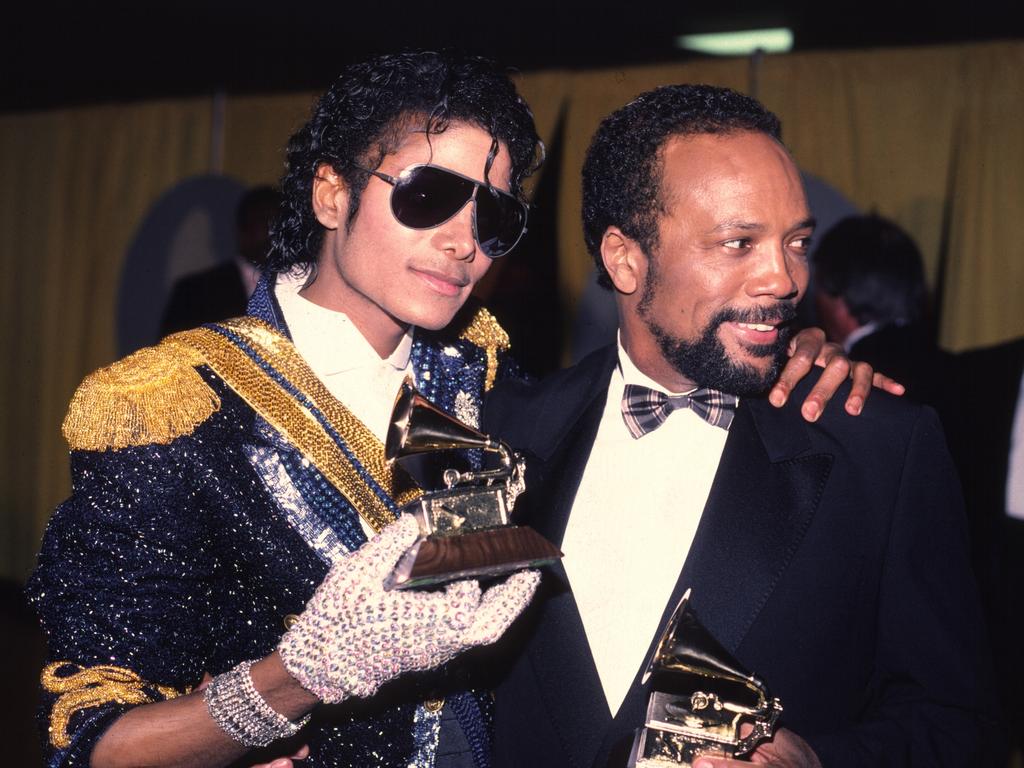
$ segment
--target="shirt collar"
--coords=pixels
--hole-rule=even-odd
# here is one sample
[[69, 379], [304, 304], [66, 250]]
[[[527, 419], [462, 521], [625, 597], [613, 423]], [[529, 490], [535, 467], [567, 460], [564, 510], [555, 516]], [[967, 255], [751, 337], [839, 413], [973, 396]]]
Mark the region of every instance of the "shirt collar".
[[305, 284], [305, 277], [298, 273], [279, 274], [274, 291], [284, 314], [296, 348], [314, 371], [321, 375], [332, 375], [369, 367], [377, 368], [386, 364], [399, 371], [407, 370], [412, 346], [412, 328], [405, 333], [395, 350], [386, 358], [382, 359], [348, 317], [343, 313], [320, 306], [300, 295], [299, 291]]
[[671, 392], [639, 370], [630, 358], [623, 346], [621, 340], [621, 330], [617, 334], [618, 358], [618, 370], [622, 378], [623, 385], [636, 385], [641, 386], [670, 395], [688, 394], [698, 388], [694, 386], [682, 392]]
[[862, 339], [872, 334], [880, 328], [879, 324], [875, 322], [868, 322], [852, 331], [843, 342], [843, 348], [848, 355], [853, 346]]

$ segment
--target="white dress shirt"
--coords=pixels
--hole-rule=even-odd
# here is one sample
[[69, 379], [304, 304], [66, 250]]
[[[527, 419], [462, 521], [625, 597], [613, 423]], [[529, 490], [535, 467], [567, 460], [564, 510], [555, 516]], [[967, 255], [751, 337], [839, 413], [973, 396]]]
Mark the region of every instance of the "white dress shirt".
[[709, 424], [688, 408], [674, 411], [662, 426], [638, 439], [631, 437], [620, 412], [625, 383], [666, 391], [637, 369], [619, 343], [619, 366], [613, 371], [597, 435], [575, 498], [563, 541], [564, 563], [611, 713], [616, 714], [644, 658], [689, 550], [714, 479], [727, 436], [726, 430]]
[[1011, 437], [1011, 444], [1007, 476], [1006, 497], [1006, 505], [1007, 515], [1016, 519], [1024, 520], [1024, 376], [1022, 376], [1016, 405]]
[[[410, 360], [412, 331], [407, 332], [391, 355], [383, 360], [345, 314], [319, 306], [298, 294], [306, 279], [292, 274], [277, 276], [275, 294], [297, 351], [332, 395], [343, 404], [381, 441], [385, 441], [396, 396], [402, 381], [412, 373]], [[376, 533], [361, 516], [360, 525], [368, 539]]]
[[406, 333], [389, 358], [382, 359], [345, 314], [316, 305], [299, 294], [305, 279], [292, 275], [280, 275], [277, 280], [275, 292], [296, 349], [331, 394], [342, 403], [383, 442], [386, 436], [395, 399], [403, 379], [412, 374], [410, 359], [412, 331]]

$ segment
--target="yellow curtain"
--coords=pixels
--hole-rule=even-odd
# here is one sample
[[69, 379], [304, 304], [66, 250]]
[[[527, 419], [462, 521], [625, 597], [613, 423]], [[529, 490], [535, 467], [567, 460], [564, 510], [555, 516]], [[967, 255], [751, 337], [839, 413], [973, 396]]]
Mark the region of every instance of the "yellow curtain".
[[54, 505], [68, 494], [67, 450], [59, 429], [69, 397], [85, 372], [113, 360], [115, 344], [114, 311], [121, 263], [133, 232], [154, 200], [175, 182], [208, 168], [210, 130], [208, 101], [199, 99], [126, 106], [111, 106], [0, 117], [0, 258], [3, 266], [2, 327], [7, 373], [2, 378], [0, 481], [3, 496], [0, 541], [0, 576], [21, 579], [32, 565], [42, 527]]
[[1024, 83], [1024, 45], [1018, 44], [967, 49], [960, 58], [957, 90], [962, 99], [951, 154], [951, 176], [946, 198], [949, 212], [941, 337], [951, 348], [958, 349], [993, 343], [1024, 335], [1024, 253], [1015, 225], [1024, 210]]
[[303, 125], [310, 115], [317, 93], [234, 97], [228, 100], [225, 111], [224, 142], [224, 173], [250, 184], [277, 184], [284, 173], [287, 143], [290, 136]]
[[[564, 109], [565, 151], [560, 166], [545, 169], [560, 174], [559, 235], [560, 293], [569, 317], [591, 270], [580, 227], [580, 171], [585, 150], [599, 119], [643, 90], [673, 82], [704, 82], [751, 90], [783, 118], [785, 138], [800, 165], [836, 187], [860, 207], [895, 219], [916, 237], [926, 257], [932, 283], [941, 289], [941, 342], [955, 350], [1024, 335], [1024, 314], [1019, 296], [1024, 270], [1018, 239], [1008, 231], [1024, 206], [1024, 42], [914, 49], [771, 56], [756, 64], [743, 58], [584, 72], [558, 71], [521, 74], [515, 79], [535, 111], [540, 135], [550, 144]], [[0, 256], [5, 272], [0, 298], [8, 372], [2, 379], [0, 467], [0, 576], [21, 579], [30, 568], [45, 519], [68, 490], [66, 451], [58, 430], [68, 399], [82, 375], [115, 357], [114, 315], [119, 274], [132, 234], [159, 195], [187, 177], [217, 169], [248, 183], [272, 183], [282, 175], [286, 138], [308, 115], [315, 94], [226, 97], [222, 113], [204, 98], [0, 116]], [[215, 114], [223, 116], [222, 132], [212, 141]]]

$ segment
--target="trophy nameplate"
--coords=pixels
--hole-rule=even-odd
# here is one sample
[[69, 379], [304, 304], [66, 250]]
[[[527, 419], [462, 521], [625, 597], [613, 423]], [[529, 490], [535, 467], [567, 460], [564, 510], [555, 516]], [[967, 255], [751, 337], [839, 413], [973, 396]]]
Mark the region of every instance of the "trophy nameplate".
[[699, 622], [688, 604], [690, 593], [688, 589], [665, 629], [644, 675], [643, 682], [650, 680], [652, 688], [644, 725], [637, 733], [629, 763], [630, 768], [663, 768], [667, 766], [690, 766], [701, 755], [737, 758], [749, 753], [762, 741], [771, 738], [783, 707], [777, 698], [771, 698], [763, 682], [740, 665]]
[[448, 468], [444, 473], [445, 489], [426, 493], [403, 508], [402, 512], [413, 515], [419, 524], [420, 537], [402, 557], [384, 584], [387, 589], [425, 586], [469, 577], [502, 575], [520, 569], [548, 564], [562, 557], [562, 553], [533, 529], [509, 524], [516, 496], [525, 489], [523, 460], [506, 445], [453, 418], [431, 404], [406, 380], [398, 394], [385, 447], [386, 458], [391, 461], [411, 454], [459, 449], [479, 449], [499, 456], [499, 468], [462, 472]]

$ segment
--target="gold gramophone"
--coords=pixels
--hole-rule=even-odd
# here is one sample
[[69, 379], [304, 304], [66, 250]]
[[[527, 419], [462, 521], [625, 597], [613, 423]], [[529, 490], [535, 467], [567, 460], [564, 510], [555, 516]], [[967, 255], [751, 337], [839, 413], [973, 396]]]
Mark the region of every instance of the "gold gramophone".
[[655, 650], [642, 682], [650, 680], [652, 689], [644, 727], [638, 731], [629, 765], [638, 767], [689, 766], [700, 755], [739, 757], [753, 750], [759, 742], [771, 737], [783, 707], [777, 698], [771, 698], [763, 682], [740, 665], [699, 622], [689, 603], [688, 589], [671, 618]]
[[498, 455], [499, 467], [463, 472], [449, 468], [442, 473], [446, 489], [427, 493], [405, 507], [402, 512], [415, 515], [422, 535], [403, 556], [385, 583], [386, 588], [407, 588], [439, 583], [472, 576], [497, 575], [553, 562], [563, 555], [557, 548], [529, 527], [510, 525], [510, 514], [516, 498], [525, 488], [523, 460], [505, 444], [452, 417], [432, 404], [407, 381], [402, 386], [396, 399], [385, 447], [385, 455], [388, 461], [415, 454], [457, 449], [478, 449]]

